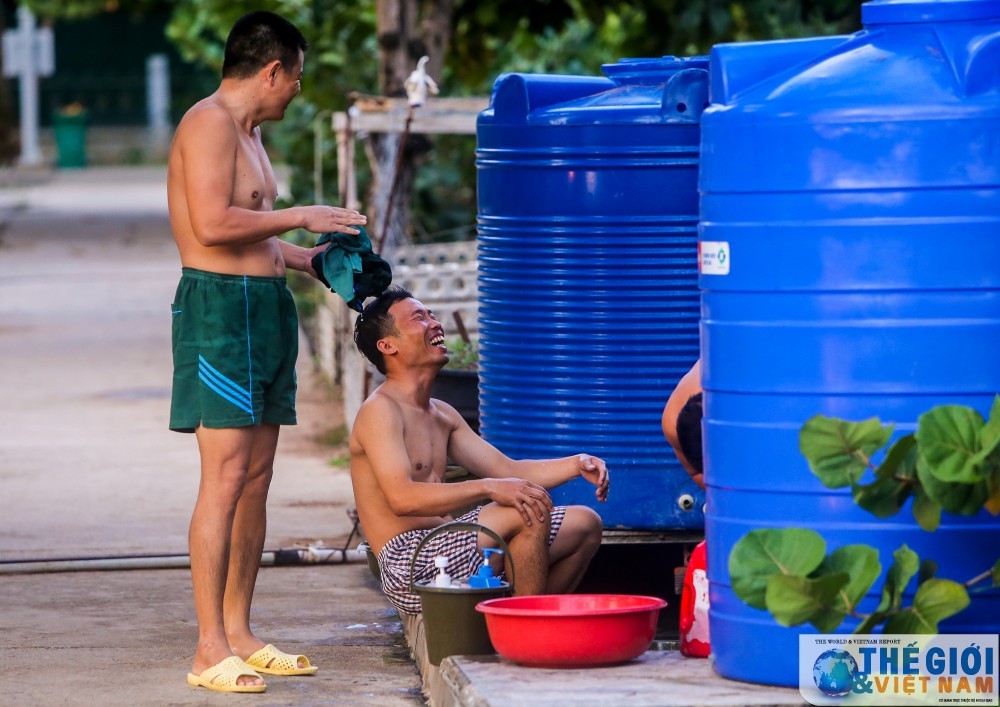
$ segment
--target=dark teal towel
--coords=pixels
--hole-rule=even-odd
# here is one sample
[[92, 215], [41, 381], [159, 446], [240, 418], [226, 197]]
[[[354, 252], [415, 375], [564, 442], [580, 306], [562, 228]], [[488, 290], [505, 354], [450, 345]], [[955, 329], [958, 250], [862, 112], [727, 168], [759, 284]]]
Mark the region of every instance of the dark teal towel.
[[350, 308], [361, 312], [365, 298], [381, 295], [393, 280], [390, 265], [372, 250], [372, 244], [363, 226], [353, 226], [359, 231], [358, 235], [339, 233], [326, 233], [321, 235], [315, 245], [329, 244], [326, 250], [316, 255], [312, 261], [312, 266], [323, 283], [345, 300]]

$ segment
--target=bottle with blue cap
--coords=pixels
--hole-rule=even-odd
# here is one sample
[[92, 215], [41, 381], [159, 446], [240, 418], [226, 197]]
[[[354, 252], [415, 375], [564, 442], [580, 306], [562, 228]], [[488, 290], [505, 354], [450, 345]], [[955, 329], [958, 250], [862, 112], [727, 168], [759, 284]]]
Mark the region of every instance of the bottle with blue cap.
[[498, 549], [490, 548], [483, 549], [483, 556], [484, 562], [475, 575], [471, 575], [468, 579], [468, 583], [471, 588], [480, 588], [501, 587], [503, 583], [500, 578], [495, 576], [490, 561], [491, 554], [503, 555], [503, 551]]

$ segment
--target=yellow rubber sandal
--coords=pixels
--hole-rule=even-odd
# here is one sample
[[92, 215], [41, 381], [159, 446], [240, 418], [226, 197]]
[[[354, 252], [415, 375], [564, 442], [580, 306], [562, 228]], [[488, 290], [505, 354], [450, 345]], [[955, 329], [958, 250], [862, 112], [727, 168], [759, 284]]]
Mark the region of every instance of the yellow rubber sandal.
[[[259, 672], [265, 674], [285, 676], [314, 675], [318, 670], [318, 666], [312, 666], [307, 658], [303, 655], [292, 655], [282, 652], [271, 643], [253, 654], [246, 660], [247, 664]], [[304, 661], [305, 667], [298, 667], [299, 660]]]
[[199, 676], [192, 673], [187, 674], [187, 684], [196, 687], [204, 687], [210, 690], [222, 692], [245, 693], [264, 693], [267, 685], [242, 685], [237, 682], [240, 677], [251, 677], [260, 678], [259, 674], [237, 656], [230, 656], [216, 665], [205, 670]]

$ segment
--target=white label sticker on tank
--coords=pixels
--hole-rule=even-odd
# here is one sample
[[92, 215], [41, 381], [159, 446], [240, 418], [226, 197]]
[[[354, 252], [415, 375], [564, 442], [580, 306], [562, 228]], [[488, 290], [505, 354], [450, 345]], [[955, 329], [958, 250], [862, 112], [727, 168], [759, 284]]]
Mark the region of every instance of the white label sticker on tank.
[[698, 245], [698, 260], [700, 273], [706, 275], [729, 275], [731, 255], [728, 242], [700, 241]]

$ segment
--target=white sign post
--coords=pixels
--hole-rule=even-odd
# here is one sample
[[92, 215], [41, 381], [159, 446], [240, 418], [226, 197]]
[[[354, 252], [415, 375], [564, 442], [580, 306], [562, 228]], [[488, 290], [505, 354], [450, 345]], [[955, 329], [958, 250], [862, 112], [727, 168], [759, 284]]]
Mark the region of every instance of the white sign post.
[[155, 137], [159, 139], [169, 134], [169, 114], [170, 102], [169, 81], [169, 65], [167, 56], [163, 54], [152, 54], [147, 59], [147, 103], [148, 123]]
[[20, 89], [20, 126], [21, 150], [20, 163], [26, 166], [41, 164], [42, 158], [39, 143], [38, 77], [51, 75], [55, 72], [53, 31], [48, 27], [36, 28], [36, 20], [31, 11], [23, 5], [18, 8], [18, 28], [3, 32], [3, 53], [4, 77], [18, 77]]

